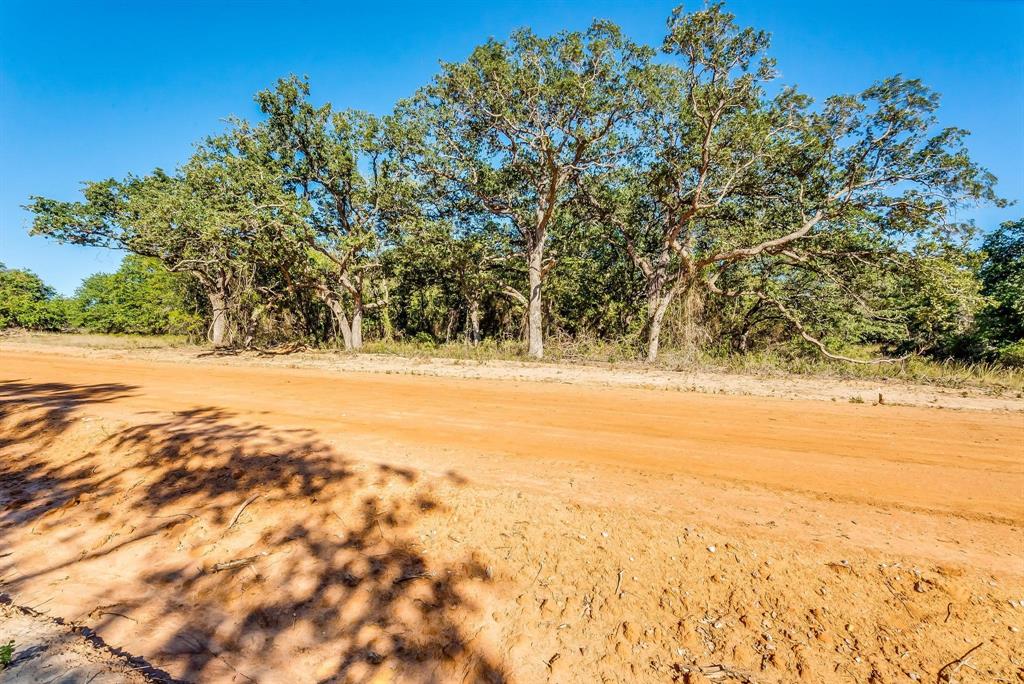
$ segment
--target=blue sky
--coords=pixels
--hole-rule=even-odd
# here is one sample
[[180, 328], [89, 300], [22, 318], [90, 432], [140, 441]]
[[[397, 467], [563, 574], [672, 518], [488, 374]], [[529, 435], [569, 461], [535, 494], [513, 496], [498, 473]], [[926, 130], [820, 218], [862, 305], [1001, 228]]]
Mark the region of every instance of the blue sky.
[[[585, 26], [595, 17], [613, 19], [634, 39], [659, 45], [667, 16], [676, 2], [594, 1], [303, 3], [261, 2], [52, 2], [1, 0], [0, 5], [0, 263], [34, 270], [62, 293], [70, 294], [86, 274], [116, 269], [121, 255], [103, 250], [62, 245], [27, 236], [29, 217], [20, 207], [31, 194], [75, 199], [80, 181], [174, 167], [188, 156], [193, 142], [218, 128], [227, 115], [255, 116], [252, 94], [288, 73], [309, 74], [316, 99], [384, 114], [398, 98], [410, 94], [436, 72], [438, 60], [459, 60], [487, 36], [503, 37], [516, 27], [528, 25], [542, 33]], [[944, 94], [940, 121], [972, 130], [970, 145], [974, 157], [998, 176], [1000, 194], [1019, 203], [1008, 209], [982, 208], [964, 216], [987, 228], [1024, 213], [1024, 1], [846, 2], [739, 0], [727, 4], [741, 22], [770, 30], [783, 79], [819, 99], [836, 92], [854, 92], [893, 72], [918, 77]]]

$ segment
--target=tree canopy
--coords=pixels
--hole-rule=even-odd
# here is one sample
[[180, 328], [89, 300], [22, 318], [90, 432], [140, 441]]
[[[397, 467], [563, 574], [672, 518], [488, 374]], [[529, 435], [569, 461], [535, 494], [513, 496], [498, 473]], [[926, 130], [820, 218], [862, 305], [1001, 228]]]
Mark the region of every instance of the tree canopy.
[[66, 324], [67, 317], [62, 302], [51, 287], [47, 286], [37, 275], [30, 271], [19, 269], [9, 269], [0, 262], [0, 329], [17, 327], [33, 330], [59, 330]]
[[203, 332], [202, 319], [203, 303], [196, 298], [197, 290], [195, 281], [187, 275], [171, 273], [157, 259], [129, 254], [124, 259], [119, 269], [112, 274], [100, 273], [85, 278], [68, 303], [68, 323], [70, 327], [98, 333], [138, 334], [142, 335], [173, 334], [201, 337]]
[[[72, 243], [115, 247], [156, 261], [126, 262], [125, 269], [150, 269], [149, 287], [154, 301], [167, 303], [153, 264], [186, 277], [204, 302], [195, 308], [216, 347], [291, 338], [362, 348], [365, 339], [522, 340], [527, 355], [543, 357], [545, 338], [611, 341], [654, 361], [665, 347], [685, 354], [736, 353], [778, 346], [846, 361], [875, 362], [911, 354], [997, 356], [1024, 336], [1020, 220], [985, 235], [956, 218], [964, 206], [1007, 204], [995, 193], [995, 179], [968, 153], [968, 131], [941, 123], [939, 95], [917, 79], [895, 75], [819, 102], [778, 80], [768, 33], [740, 25], [721, 3], [693, 12], [673, 11], [660, 47], [636, 44], [611, 22], [595, 21], [588, 29], [541, 36], [522, 28], [506, 40], [488, 39], [461, 62], [443, 63], [436, 77], [383, 116], [313, 101], [309, 80], [290, 75], [255, 95], [260, 117], [231, 121], [226, 132], [206, 138], [179, 169], [86, 183], [78, 202], [32, 197], [33, 233]], [[122, 291], [135, 275], [95, 281], [81, 291]], [[141, 330], [148, 324], [134, 321], [116, 325]]]
[[410, 156], [419, 175], [459, 202], [464, 211], [480, 211], [507, 225], [525, 262], [528, 354], [543, 357], [543, 280], [557, 260], [544, 258], [548, 240], [576, 184], [587, 175], [616, 165], [632, 148], [631, 131], [643, 106], [639, 81], [651, 51], [627, 41], [617, 27], [607, 22], [596, 22], [585, 32], [564, 32], [545, 39], [526, 29], [518, 31], [506, 42], [491, 40], [476, 49], [464, 63], [442, 65], [442, 74], [409, 101], [400, 105], [401, 119], [415, 140]]

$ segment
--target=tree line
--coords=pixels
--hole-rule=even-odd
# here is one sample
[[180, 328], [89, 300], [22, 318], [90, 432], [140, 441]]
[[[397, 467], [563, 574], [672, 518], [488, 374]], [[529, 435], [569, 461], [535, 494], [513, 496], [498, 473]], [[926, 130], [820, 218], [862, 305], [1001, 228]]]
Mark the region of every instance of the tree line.
[[204, 332], [204, 303], [198, 298], [202, 296], [187, 276], [169, 273], [157, 260], [127, 254], [116, 273], [98, 273], [85, 278], [72, 297], [61, 297], [36, 274], [22, 269], [10, 269], [0, 262], [0, 328], [16, 328], [41, 331], [77, 331], [137, 335], [175, 335], [200, 339]]
[[486, 338], [523, 340], [528, 355], [541, 359], [549, 337], [624, 341], [653, 361], [665, 344], [688, 353], [704, 350], [740, 352], [789, 343], [832, 358], [850, 360], [849, 350], [866, 344], [887, 354], [991, 355], [1021, 339], [1021, 222], [1006, 224], [975, 251], [975, 226], [955, 220], [958, 210], [977, 204], [1007, 205], [994, 191], [995, 178], [969, 157], [964, 129], [937, 126], [938, 95], [918, 80], [891, 76], [854, 95], [834, 95], [817, 104], [795, 88], [778, 85], [767, 32], [739, 26], [721, 4], [695, 12], [673, 11], [661, 47], [637, 44], [609, 21], [543, 38], [526, 28], [476, 47], [464, 62], [442, 63], [438, 75], [384, 116], [313, 102], [308, 80], [290, 75], [254, 97], [262, 115], [252, 120], [232, 119], [226, 131], [204, 139], [179, 169], [85, 183], [78, 202], [31, 197], [32, 233], [65, 242], [122, 249], [177, 277], [214, 347], [241, 346], [288, 339], [362, 347], [367, 338], [480, 342]]

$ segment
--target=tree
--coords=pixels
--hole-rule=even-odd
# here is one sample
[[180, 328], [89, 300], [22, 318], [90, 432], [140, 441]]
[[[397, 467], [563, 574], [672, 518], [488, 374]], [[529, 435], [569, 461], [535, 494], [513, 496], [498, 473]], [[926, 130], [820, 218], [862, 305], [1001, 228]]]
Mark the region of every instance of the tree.
[[504, 222], [510, 223], [521, 241], [528, 279], [528, 353], [537, 358], [543, 357], [543, 280], [553, 263], [544, 257], [549, 234], [575, 183], [587, 174], [612, 164], [629, 149], [628, 132], [640, 104], [635, 83], [650, 56], [649, 51], [624, 39], [618, 28], [607, 22], [595, 22], [587, 32], [563, 32], [549, 38], [541, 38], [526, 29], [515, 32], [508, 42], [491, 40], [476, 49], [464, 63], [444, 64], [440, 76], [400, 108], [409, 128], [419, 133], [417, 145], [410, 151], [416, 169], [446, 191]]
[[980, 335], [986, 345], [1008, 359], [1012, 356], [1016, 365], [1024, 365], [1024, 218], [1005, 222], [985, 237], [982, 246], [984, 258], [979, 271], [983, 294], [990, 298], [990, 304], [981, 315]]
[[648, 360], [657, 358], [662, 319], [677, 295], [685, 292], [684, 314], [691, 324], [708, 296], [741, 297], [775, 310], [799, 336], [827, 357], [844, 358], [826, 348], [812, 310], [825, 300], [866, 318], [875, 315], [865, 293], [886, 269], [900, 269], [913, 260], [917, 241], [956, 242], [962, 228], [948, 221], [949, 209], [965, 202], [1001, 202], [993, 192], [994, 178], [971, 160], [963, 144], [967, 131], [953, 128], [933, 131], [939, 96], [918, 81], [894, 77], [873, 85], [858, 96], [829, 97], [820, 112], [809, 110], [810, 101], [790, 88], [767, 100], [763, 84], [774, 76], [774, 62], [766, 56], [768, 34], [737, 26], [732, 15], [715, 5], [696, 13], [673, 13], [663, 51], [681, 61], [660, 71], [645, 126], [652, 149], [633, 166], [604, 179], [585, 194], [587, 202], [617, 233], [623, 248], [647, 279]]
[[499, 332], [496, 318], [510, 307], [499, 302], [511, 295], [518, 304], [522, 294], [505, 284], [510, 278], [508, 236], [491, 220], [485, 220], [483, 225], [458, 225], [447, 219], [435, 218], [406, 226], [399, 236], [394, 248], [388, 251], [385, 261], [387, 275], [395, 282], [391, 288], [392, 302], [398, 307], [394, 317], [413, 335], [428, 331], [433, 338], [448, 341], [454, 337], [454, 331], [461, 329], [468, 344], [477, 345], [482, 341], [487, 317], [495, 321], [489, 332]]
[[66, 324], [66, 316], [63, 300], [57, 297], [55, 291], [47, 285], [32, 271], [17, 269], [8, 269], [0, 262], [0, 329], [14, 327], [35, 330], [59, 330]]
[[[963, 143], [968, 132], [953, 128], [934, 130], [938, 96], [918, 81], [892, 77], [870, 87], [858, 96], [829, 97], [821, 111], [802, 116], [800, 130], [784, 154], [770, 158], [765, 179], [759, 187], [762, 196], [754, 207], [736, 212], [740, 219], [716, 236], [722, 240], [697, 261], [711, 291], [723, 296], [741, 296], [764, 302], [787, 320], [798, 335], [827, 357], [854, 360], [829, 350], [822, 339], [831, 326], [816, 324], [813, 313], [823, 305], [844, 308], [845, 315], [881, 324], [913, 325], [909, 309], [885, 313], [872, 304], [887, 280], [916, 274], [919, 282], [938, 283], [933, 273], [958, 267], [955, 258], [971, 228], [951, 221], [952, 210], [964, 204], [986, 202], [1006, 204], [993, 193], [994, 177], [972, 161]], [[756, 277], [739, 288], [721, 288], [718, 283], [729, 271], [751, 269]], [[826, 297], [796, 285], [810, 277], [828, 289]], [[971, 283], [962, 279], [963, 288], [948, 295], [953, 300], [970, 299]], [[957, 279], [945, 279], [944, 286], [955, 286]]]
[[[187, 274], [205, 300], [209, 336], [216, 347], [282, 340], [334, 341], [356, 350], [373, 334], [437, 341], [523, 338], [532, 357], [543, 357], [545, 339], [614, 341], [626, 350], [642, 343], [651, 362], [663, 347], [741, 352], [778, 345], [838, 359], [862, 361], [867, 346], [888, 357], [912, 353], [964, 355], [970, 335], [986, 339], [974, 356], [991, 357], [1019, 337], [1021, 316], [1015, 270], [1020, 224], [990, 235], [985, 265], [970, 246], [974, 227], [955, 222], [956, 209], [976, 203], [1006, 204], [992, 190], [995, 179], [969, 157], [964, 130], [937, 126], [939, 96], [919, 81], [898, 76], [816, 103], [793, 88], [778, 87], [767, 33], [739, 25], [718, 3], [694, 13], [672, 12], [658, 60], [654, 49], [632, 43], [612, 23], [596, 21], [588, 30], [541, 37], [526, 29], [476, 47], [465, 61], [442, 64], [439, 75], [386, 117], [311, 102], [309, 81], [292, 76], [255, 95], [262, 114], [254, 124], [235, 119], [225, 134], [207, 138], [179, 170], [86, 184], [80, 202], [32, 198], [33, 232], [67, 242], [112, 247], [157, 260], [170, 272]], [[88, 280], [79, 298], [82, 323], [107, 329], [156, 330], [169, 303], [159, 269], [131, 261], [131, 271]], [[144, 311], [141, 298], [161, 300], [160, 306]]]
[[72, 325], [92, 332], [152, 335], [157, 334], [187, 334], [202, 333], [202, 321], [197, 312], [192, 293], [194, 285], [186, 275], [171, 273], [156, 259], [128, 254], [115, 274], [99, 273], [84, 279], [71, 301], [70, 320]]
[[355, 110], [334, 111], [330, 103], [315, 108], [309, 101], [309, 82], [293, 77], [279, 80], [274, 89], [262, 91], [255, 98], [268, 119], [267, 126], [289, 177], [289, 186], [297, 190], [312, 208], [303, 241], [314, 253], [314, 288], [333, 313], [347, 349], [359, 349], [363, 345], [362, 323], [366, 309], [380, 307], [382, 302], [368, 299], [372, 294], [372, 274], [379, 269], [379, 256], [387, 235], [408, 214], [415, 213], [414, 190], [397, 163], [393, 140], [394, 122]]
[[583, 197], [641, 273], [645, 281], [647, 356], [651, 362], [658, 356], [663, 320], [678, 295], [683, 294], [691, 347], [696, 344], [691, 327], [704, 293], [698, 292], [698, 251], [703, 248], [700, 226], [716, 209], [749, 193], [762, 171], [764, 158], [773, 153], [793, 124], [794, 110], [803, 104], [793, 91], [785, 90], [771, 102], [765, 102], [763, 84], [774, 77], [774, 62], [764, 54], [770, 40], [765, 32], [736, 27], [733, 17], [716, 4], [703, 11], [687, 15], [678, 8], [671, 17], [663, 51], [683, 62], [650, 67], [651, 79], [646, 83], [647, 106], [641, 123], [645, 145], [630, 165], [584, 189]]
[[185, 272], [195, 277], [209, 301], [211, 319], [208, 335], [215, 347], [230, 346], [239, 335], [232, 322], [244, 327], [243, 321], [232, 321], [232, 311], [238, 309], [244, 296], [253, 293], [257, 274], [268, 267], [285, 268], [299, 259], [291, 236], [305, 213], [301, 200], [283, 187], [282, 172], [258, 132], [239, 124], [227, 134], [207, 139], [176, 175], [170, 175], [158, 169], [148, 176], [86, 183], [83, 190], [84, 201], [66, 202], [34, 196], [27, 208], [35, 214], [32, 233], [71, 243], [122, 249], [159, 260], [170, 272]]

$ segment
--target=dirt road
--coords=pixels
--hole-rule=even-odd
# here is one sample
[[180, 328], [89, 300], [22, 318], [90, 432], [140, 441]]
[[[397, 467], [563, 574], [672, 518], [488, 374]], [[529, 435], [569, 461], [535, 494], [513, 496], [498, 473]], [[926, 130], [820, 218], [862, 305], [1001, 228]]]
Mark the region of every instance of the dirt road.
[[619, 388], [609, 389], [547, 384], [380, 375], [371, 373], [336, 375], [264, 368], [187, 369], [133, 361], [71, 360], [35, 355], [2, 354], [0, 361], [9, 379], [33, 383], [124, 384], [123, 396], [95, 408], [104, 414], [119, 416], [212, 407], [263, 425], [310, 428], [341, 443], [382, 443], [427, 452], [459, 453], [463, 475], [474, 479], [477, 462], [503, 460], [501, 471], [510, 477], [538, 477], [536, 463], [632, 470], [661, 477], [694, 476], [884, 506], [946, 512], [963, 517], [1024, 523], [1024, 416], [810, 401], [784, 401]]
[[[852, 637], [857, 621], [878, 625], [894, 610], [908, 634], [934, 620], [936, 627], [913, 653], [919, 677], [959, 647], [962, 635], [986, 639], [989, 672], [1013, 673], [1024, 622], [1024, 415], [537, 383], [245, 367], [178, 366], [137, 360], [69, 359], [42, 354], [1, 351], [0, 397], [11, 436], [0, 448], [33, 460], [6, 464], [4, 493], [21, 513], [8, 513], [0, 534], [17, 551], [12, 590], [27, 602], [52, 591], [56, 579], [70, 576], [53, 605], [63, 617], [82, 618], [97, 604], [115, 604], [125, 619], [101, 621], [112, 640], [170, 670], [205, 680], [239, 672], [269, 682], [298, 662], [282, 640], [271, 651], [255, 642], [243, 619], [221, 614], [240, 601], [265, 634], [268, 609], [239, 587], [253, 579], [241, 573], [231, 591], [215, 584], [206, 559], [271, 553], [320, 528], [305, 518], [301, 532], [285, 534], [279, 521], [257, 532], [249, 514], [263, 522], [296, 514], [296, 497], [310, 505], [353, 506], [368, 492], [397, 508], [371, 516], [380, 538], [353, 543], [351, 525], [345, 553], [385, 543], [362, 571], [343, 563], [328, 583], [274, 609], [310, 608], [310, 595], [337, 601], [353, 581], [371, 594], [351, 605], [376, 606], [381, 598], [354, 579], [374, 575], [374, 558], [396, 553], [400, 533], [417, 547], [415, 563], [402, 550], [388, 596], [387, 618], [358, 623], [376, 636], [344, 630], [352, 616], [336, 615], [305, 630], [338, 628], [359, 654], [301, 681], [379, 676], [411, 677], [413, 663], [450, 658], [452, 671], [485, 680], [593, 681], [599, 673], [624, 680], [712, 676], [786, 681], [790, 675], [858, 682], [908, 673], [910, 638]], [[456, 577], [479, 581], [471, 600], [447, 586], [410, 599], [445, 604], [454, 594], [484, 646], [476, 653], [461, 636], [457, 653], [423, 651], [406, 658], [393, 633], [459, 631], [465, 623], [422, 626], [421, 617], [394, 617], [391, 594], [458, 555]], [[687, 569], [703, 576], [675, 609], [667, 592], [649, 599], [670, 615], [669, 624], [645, 625], [650, 606], [621, 607], [633, 585], [652, 585]], [[139, 626], [169, 611], [150, 595], [169, 582], [184, 587], [175, 605], [186, 617], [175, 633], [139, 635]], [[110, 500], [84, 523], [90, 540], [55, 553], [54, 540], [71, 540], [66, 513], [93, 497]], [[764, 573], [782, 578], [774, 609], [751, 587]], [[110, 502], [125, 505], [152, 483], [156, 472], [162, 479], [140, 502], [150, 519], [132, 518]], [[806, 606], [835, 591], [862, 596], [859, 606]], [[611, 624], [612, 637], [569, 636], [577, 622]], [[281, 454], [319, 459], [282, 476]], [[153, 560], [155, 539], [184, 556]], [[612, 557], [599, 560], [575, 546], [594, 543]], [[941, 615], [965, 621], [954, 636], [942, 628]], [[726, 551], [736, 560], [728, 569], [706, 564]], [[310, 559], [331, 566], [333, 555], [318, 546]], [[47, 487], [63, 491], [42, 504], [30, 501]], [[989, 601], [1023, 601], [982, 610], [982, 585]], [[596, 619], [599, 583], [605, 585], [604, 615]], [[203, 642], [201, 647], [168, 646], [175, 638]], [[199, 528], [196, 510], [218, 512]], [[778, 570], [766, 572], [761, 560], [775, 555]], [[174, 578], [141, 572], [147, 562]], [[527, 656], [541, 643], [558, 652]], [[307, 655], [308, 668], [322, 668], [323, 658]], [[253, 573], [265, 589], [274, 573]], [[112, 575], [125, 586], [111, 591]]]

